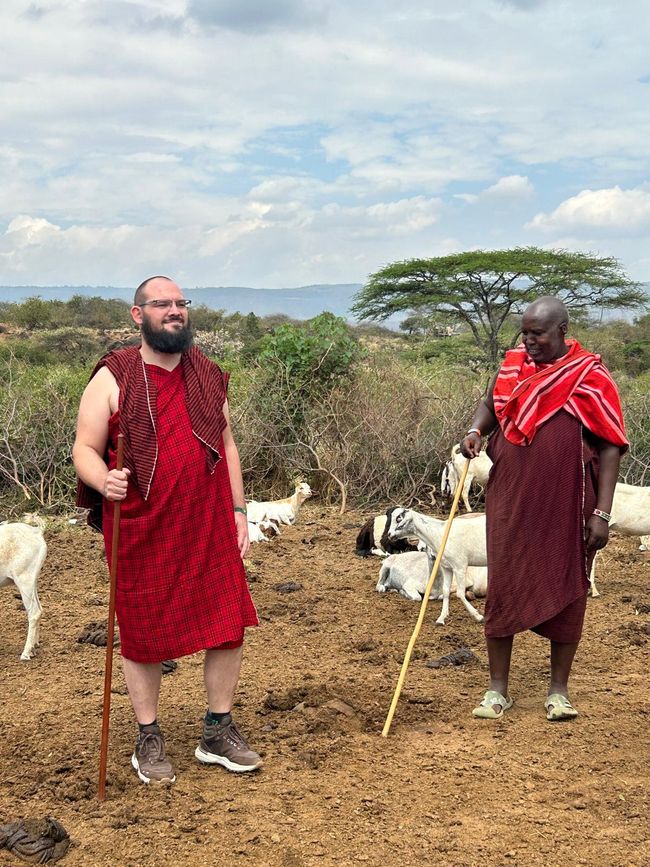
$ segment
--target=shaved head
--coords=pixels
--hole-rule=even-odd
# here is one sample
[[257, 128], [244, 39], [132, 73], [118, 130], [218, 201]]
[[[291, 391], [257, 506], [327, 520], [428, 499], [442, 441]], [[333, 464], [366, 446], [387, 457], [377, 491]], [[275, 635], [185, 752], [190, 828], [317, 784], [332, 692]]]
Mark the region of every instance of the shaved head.
[[146, 290], [149, 284], [157, 280], [162, 280], [173, 284], [173, 281], [169, 277], [162, 275], [156, 275], [148, 278], [141, 283], [136, 289], [134, 299], [134, 305], [137, 306], [143, 303], [146, 299]]
[[569, 318], [566, 306], [556, 296], [542, 296], [529, 305], [523, 313], [521, 324], [521, 333], [526, 350], [533, 361], [538, 364], [550, 363], [565, 354], [569, 348], [565, 341]]
[[554, 296], [541, 296], [529, 305], [524, 312], [523, 316], [529, 319], [535, 319], [543, 321], [549, 325], [559, 325], [563, 324], [568, 326], [569, 318], [568, 310], [562, 301]]

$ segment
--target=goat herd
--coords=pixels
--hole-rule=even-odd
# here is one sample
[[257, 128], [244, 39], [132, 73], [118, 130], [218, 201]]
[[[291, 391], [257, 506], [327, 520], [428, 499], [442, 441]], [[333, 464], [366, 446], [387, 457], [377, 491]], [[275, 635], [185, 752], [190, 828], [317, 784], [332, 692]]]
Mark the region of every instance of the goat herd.
[[[385, 558], [380, 569], [376, 591], [395, 590], [410, 600], [421, 600], [426, 588], [434, 561], [441, 544], [446, 522], [396, 505], [388, 509], [386, 514], [369, 519], [357, 537], [357, 555], [375, 554]], [[481, 486], [486, 485], [492, 462], [484, 451], [471, 462], [461, 496], [467, 512], [453, 521], [435, 581], [429, 599], [443, 599], [442, 610], [436, 622], [443, 626], [448, 616], [450, 595], [453, 590], [474, 620], [481, 622], [483, 618], [467, 598], [468, 591], [475, 597], [484, 597], [487, 592], [486, 514], [472, 512], [469, 500], [470, 487], [474, 481]], [[640, 537], [640, 550], [650, 550], [650, 488], [616, 483], [610, 527], [621, 534]], [[456, 444], [443, 471], [441, 489], [444, 494], [453, 495], [460, 480], [465, 461]], [[595, 582], [595, 559], [590, 576], [591, 593], [594, 597], [599, 595]]]
[[[446, 522], [400, 506], [392, 506], [385, 514], [369, 518], [357, 535], [356, 554], [365, 557], [373, 553], [383, 558], [376, 587], [377, 592], [396, 591], [411, 600], [421, 600], [426, 588], [433, 563], [441, 544]], [[430, 599], [443, 599], [442, 610], [436, 622], [443, 625], [448, 617], [450, 596], [453, 590], [473, 619], [479, 623], [483, 618], [466, 596], [470, 592], [475, 597], [485, 597], [487, 589], [486, 529], [485, 514], [471, 512], [469, 493], [472, 483], [485, 486], [491, 466], [490, 460], [483, 451], [470, 465], [462, 493], [467, 514], [459, 516], [453, 521]], [[41, 610], [38, 594], [38, 578], [47, 553], [43, 519], [31, 516], [28, 523], [0, 523], [0, 586], [13, 582], [19, 591], [28, 617], [28, 633], [20, 659], [30, 660], [39, 641]], [[279, 534], [281, 526], [294, 523], [302, 505], [314, 492], [306, 482], [299, 482], [291, 496], [275, 501], [251, 501], [247, 503], [250, 542], [261, 542]], [[650, 488], [617, 483], [612, 510], [611, 528], [625, 535], [640, 536], [641, 550], [650, 550]], [[465, 460], [455, 445], [443, 471], [441, 489], [444, 494], [453, 495], [459, 482]], [[593, 569], [590, 578], [592, 596], [598, 596]]]

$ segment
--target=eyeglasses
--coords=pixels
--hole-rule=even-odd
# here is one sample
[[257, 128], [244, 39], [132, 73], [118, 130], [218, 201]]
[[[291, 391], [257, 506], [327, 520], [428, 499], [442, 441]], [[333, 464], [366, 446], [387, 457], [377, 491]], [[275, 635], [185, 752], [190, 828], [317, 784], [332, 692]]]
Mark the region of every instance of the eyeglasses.
[[152, 305], [155, 309], [166, 310], [170, 310], [174, 304], [175, 304], [178, 309], [183, 310], [187, 308], [191, 305], [191, 300], [184, 299], [172, 300], [155, 299], [146, 301], [136, 306], [143, 307], [147, 305]]

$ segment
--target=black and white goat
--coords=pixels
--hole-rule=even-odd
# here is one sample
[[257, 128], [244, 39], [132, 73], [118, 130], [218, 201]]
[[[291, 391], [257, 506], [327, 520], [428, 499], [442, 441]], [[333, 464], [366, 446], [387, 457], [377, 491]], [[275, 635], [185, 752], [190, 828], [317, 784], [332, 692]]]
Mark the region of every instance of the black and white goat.
[[355, 554], [365, 558], [372, 554], [383, 558], [390, 554], [395, 554], [410, 551], [422, 550], [422, 546], [418, 546], [418, 541], [405, 539], [393, 540], [389, 539], [386, 533], [392, 514], [397, 507], [389, 507], [385, 514], [369, 518], [362, 527], [357, 536]]

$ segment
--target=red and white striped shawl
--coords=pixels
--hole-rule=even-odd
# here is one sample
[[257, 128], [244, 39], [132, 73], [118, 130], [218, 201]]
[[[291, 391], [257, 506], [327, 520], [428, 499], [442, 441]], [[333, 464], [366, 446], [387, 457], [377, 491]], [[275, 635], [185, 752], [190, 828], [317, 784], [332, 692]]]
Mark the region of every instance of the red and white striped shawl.
[[629, 445], [625, 432], [619, 396], [615, 383], [597, 355], [584, 350], [576, 340], [568, 339], [569, 352], [551, 364], [536, 365], [522, 344], [507, 352], [496, 379], [493, 394], [495, 414], [506, 439], [517, 445], [529, 445], [540, 426], [561, 409], [568, 411], [596, 436], [620, 447], [623, 452]]
[[[135, 484], [144, 499], [148, 497], [155, 469], [159, 444], [156, 437], [156, 387], [146, 375], [146, 368], [137, 345], [111, 352], [101, 358], [91, 374], [91, 379], [101, 367], [106, 366], [114, 376], [119, 388], [119, 432], [125, 436], [124, 465], [131, 470], [131, 482]], [[187, 406], [194, 435], [206, 446], [206, 459], [211, 473], [220, 458], [218, 446], [226, 424], [223, 408], [227, 396], [228, 374], [195, 347], [191, 347], [181, 358], [186, 391]], [[76, 505], [96, 511], [99, 494], [78, 479]], [[89, 516], [90, 523], [96, 526], [96, 514]]]

